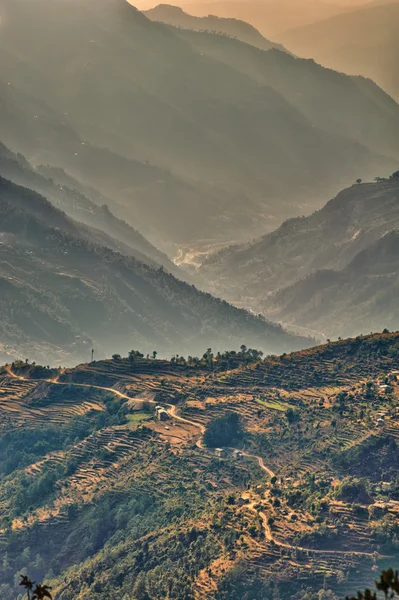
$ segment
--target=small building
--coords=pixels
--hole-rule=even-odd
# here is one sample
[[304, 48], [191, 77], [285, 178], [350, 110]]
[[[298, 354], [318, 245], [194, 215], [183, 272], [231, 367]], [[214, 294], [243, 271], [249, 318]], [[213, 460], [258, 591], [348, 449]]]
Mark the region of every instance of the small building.
[[233, 455], [233, 457], [237, 460], [241, 460], [243, 458], [243, 454], [242, 452], [238, 450], [234, 450]]
[[384, 425], [385, 422], [383, 418], [378, 418], [376, 421], [376, 425], [380, 427]]
[[160, 421], [166, 421], [170, 419], [170, 415], [168, 413], [165, 409], [165, 408], [161, 406], [157, 406], [155, 410], [156, 414], [156, 418]]
[[225, 457], [226, 453], [225, 449], [221, 448], [216, 448], [215, 451], [215, 455], [220, 458], [221, 458]]

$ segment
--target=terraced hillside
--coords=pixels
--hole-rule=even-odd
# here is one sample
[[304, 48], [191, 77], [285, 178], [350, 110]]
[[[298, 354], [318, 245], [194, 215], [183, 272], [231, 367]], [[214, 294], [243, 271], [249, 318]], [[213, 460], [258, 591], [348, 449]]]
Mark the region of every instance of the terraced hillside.
[[27, 569], [34, 578], [52, 580], [57, 599], [113, 597], [234, 600], [240, 598], [317, 599], [319, 590], [329, 590], [332, 599], [370, 584], [379, 568], [395, 564], [398, 558], [399, 481], [397, 475], [399, 452], [399, 334], [381, 334], [339, 342], [288, 355], [261, 358], [259, 353], [242, 346], [241, 351], [214, 355], [210, 348], [202, 358], [174, 356], [171, 361], [144, 358], [138, 353], [58, 371], [21, 361], [0, 369], [0, 547], [4, 558], [0, 576], [3, 598], [14, 598], [14, 575]]

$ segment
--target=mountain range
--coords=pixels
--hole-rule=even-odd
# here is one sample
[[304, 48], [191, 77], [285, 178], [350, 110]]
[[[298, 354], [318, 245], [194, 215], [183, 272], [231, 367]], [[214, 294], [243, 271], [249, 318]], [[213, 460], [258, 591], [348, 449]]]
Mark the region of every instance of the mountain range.
[[295, 27], [299, 27], [349, 11], [353, 9], [355, 2], [341, 2], [313, 0], [215, 0], [202, 1], [187, 0], [180, 3], [187, 12], [200, 16], [211, 14], [221, 17], [233, 17], [250, 23], [261, 31], [264, 36], [276, 39], [286, 31]]
[[394, 1], [370, 4], [353, 11], [282, 33], [281, 39], [291, 51], [305, 57], [311, 57], [322, 64], [334, 69], [355, 75], [362, 75], [370, 78], [383, 88], [395, 99], [399, 101], [399, 76], [397, 66], [397, 57], [399, 53], [399, 35], [397, 25], [399, 21], [399, 3]]
[[267, 52], [228, 37], [173, 28], [150, 20], [124, 0], [79, 1], [79, 24], [74, 17], [73, 0], [58, 0], [56, 6], [49, 0], [1, 0], [2, 34], [0, 41], [0, 139], [14, 151], [21, 152], [34, 167], [45, 164], [58, 168], [112, 200], [109, 208], [163, 251], [173, 252], [177, 245], [191, 242], [244, 240], [274, 228], [283, 218], [319, 207], [321, 194], [332, 194], [358, 177], [369, 178], [394, 171], [399, 153], [399, 106], [371, 81], [344, 76], [274, 49]]
[[161, 4], [153, 8], [142, 12], [151, 20], [161, 22], [177, 27], [190, 30], [212, 32], [218, 34], [223, 34], [254, 46], [262, 50], [269, 50], [273, 48], [278, 50], [285, 51], [282, 45], [274, 43], [267, 39], [254, 27], [247, 22], [231, 18], [223, 18], [212, 15], [201, 17], [194, 16], [187, 13], [180, 7], [165, 4]]
[[202, 354], [208, 346], [218, 350], [248, 343], [269, 352], [310, 345], [311, 341], [289, 335], [279, 327], [199, 291], [166, 272], [162, 266], [149, 265], [121, 253], [116, 241], [102, 232], [74, 221], [35, 192], [0, 178], [0, 222], [1, 350], [11, 356], [31, 356], [52, 364], [67, 363], [87, 358], [92, 347], [100, 357], [115, 352], [126, 353], [134, 346], [161, 353], [185, 352]]
[[[133, 256], [139, 260], [154, 266], [161, 266], [183, 279], [184, 273], [174, 265], [167, 255], [161, 252], [139, 233], [125, 222], [117, 218], [110, 210], [107, 204], [108, 199], [103, 197], [94, 190], [87, 189], [78, 181], [67, 175], [64, 171], [47, 166], [42, 166], [37, 169], [33, 168], [23, 155], [11, 152], [7, 147], [0, 143], [0, 174], [4, 177], [17, 184], [35, 191], [44, 196], [55, 206], [64, 212], [70, 217], [98, 231], [98, 239], [100, 243], [124, 254]], [[101, 236], [100, 232], [106, 234]]]

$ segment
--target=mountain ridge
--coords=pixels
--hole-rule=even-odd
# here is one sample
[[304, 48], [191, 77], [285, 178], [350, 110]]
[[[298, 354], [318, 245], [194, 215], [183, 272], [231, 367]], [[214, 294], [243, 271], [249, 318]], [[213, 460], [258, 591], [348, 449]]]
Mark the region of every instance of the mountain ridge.
[[[110, 207], [164, 251], [174, 245], [193, 241], [242, 239], [268, 229], [305, 205], [308, 212], [319, 201], [321, 190], [334, 189], [360, 176], [367, 177], [392, 172], [398, 150], [399, 108], [377, 89], [300, 61], [292, 62], [289, 56], [277, 51], [263, 52], [233, 39], [212, 35], [212, 45], [221, 44], [220, 52], [239, 56], [243, 62], [255, 61], [251, 76], [236, 68], [228, 56], [223, 62], [213, 49], [213, 57], [198, 48], [202, 36], [154, 23], [123, 1], [82, 4], [78, 29], [67, 1], [59, 0], [56, 11], [43, 0], [34, 6], [27, 0], [2, 0], [3, 13], [7, 16], [2, 30], [0, 63], [3, 81], [0, 98], [4, 118], [0, 133], [1, 139], [10, 147], [23, 153], [34, 166], [45, 163], [66, 169], [73, 176], [112, 198], [115, 206]], [[330, 103], [326, 112], [322, 109], [328, 98], [324, 92], [323, 103], [316, 100], [330, 76], [333, 88], [344, 107], [359, 105], [354, 125], [347, 118], [340, 120]], [[26, 47], [25, 28], [31, 28], [30, 48]], [[382, 143], [381, 131], [386, 132], [387, 144]], [[303, 85], [307, 76], [313, 86]], [[19, 59], [24, 48], [24, 63]], [[305, 93], [304, 102], [297, 101]]]
[[287, 334], [279, 327], [231, 306], [176, 279], [161, 267], [155, 268], [99, 245], [86, 228], [74, 222], [34, 192], [1, 179], [1, 276], [2, 340], [6, 343], [5, 352], [19, 356], [21, 352], [54, 362], [57, 355], [60, 362], [71, 362], [74, 357], [83, 357], [94, 345], [99, 355], [114, 351], [127, 352], [133, 340], [147, 347], [150, 353], [152, 345], [161, 353], [171, 353], [178, 344], [187, 352], [201, 352], [205, 346], [213, 345], [217, 349], [223, 349], [225, 342], [239, 346], [243, 343], [255, 341], [266, 350], [271, 351], [287, 344], [310, 345], [310, 341]]
[[357, 184], [343, 191], [311, 216], [288, 220], [277, 230], [247, 244], [229, 247], [207, 258], [199, 270], [208, 283], [207, 287], [241, 306], [249, 306], [257, 312], [267, 310], [269, 299], [268, 295], [310, 276], [316, 271], [342, 270], [361, 252], [372, 245], [388, 232], [399, 228], [399, 181], [396, 174], [393, 178], [373, 183]]

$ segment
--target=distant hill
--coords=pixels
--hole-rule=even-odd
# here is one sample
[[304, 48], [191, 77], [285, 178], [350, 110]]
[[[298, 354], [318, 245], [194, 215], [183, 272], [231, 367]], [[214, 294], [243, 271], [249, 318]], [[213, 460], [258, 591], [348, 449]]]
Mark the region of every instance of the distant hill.
[[161, 4], [143, 13], [151, 20], [162, 22], [177, 27], [199, 31], [203, 30], [220, 34], [224, 34], [264, 50], [277, 49], [285, 52], [284, 47], [280, 44], [273, 43], [265, 38], [255, 27], [244, 21], [232, 18], [222, 18], [214, 15], [210, 15], [202, 17], [193, 16], [183, 11], [182, 7]]
[[270, 352], [309, 345], [310, 341], [288, 335], [279, 327], [237, 309], [176, 279], [161, 268], [155, 268], [104, 247], [91, 230], [73, 221], [36, 193], [0, 178], [0, 285], [1, 339], [8, 354], [29, 357], [53, 363], [85, 359], [93, 345], [100, 356], [114, 351], [127, 353], [133, 345], [162, 353], [181, 351], [192, 354], [201, 354], [210, 346], [216, 349], [248, 343]]
[[[109, 206], [119, 215], [164, 247], [173, 239], [191, 239], [200, 231], [213, 231], [217, 226], [217, 202], [223, 201], [223, 193], [216, 194], [216, 189], [200, 182], [186, 181], [167, 170], [138, 160], [128, 159], [104, 147], [95, 146], [84, 141], [62, 115], [52, 109], [44, 102], [39, 101], [11, 85], [2, 82], [0, 77], [0, 110], [3, 117], [0, 124], [0, 137], [8, 146], [24, 154], [34, 166], [51, 165], [64, 169], [87, 187], [101, 190], [101, 195], [110, 200]], [[234, 213], [225, 224], [236, 230]]]
[[389, 233], [361, 252], [341, 271], [318, 271], [288, 288], [279, 291], [270, 298], [269, 303], [271, 308], [269, 312], [279, 320], [323, 332], [332, 337], [354, 335], [362, 331], [379, 331], [385, 328], [395, 331], [399, 330], [399, 229]]
[[186, 0], [180, 3], [189, 13], [204, 16], [210, 13], [223, 17], [232, 17], [249, 22], [261, 31], [263, 35], [272, 37], [280, 35], [285, 30], [315, 22], [351, 10], [351, 3], [347, 6], [337, 2], [327, 2], [316, 0], [270, 0], [266, 1], [260, 0], [210, 0], [206, 1], [200, 0]]
[[[230, 300], [257, 310], [265, 309], [269, 302], [268, 295], [283, 287], [289, 286], [319, 270], [343, 270], [362, 251], [370, 247], [387, 233], [399, 227], [399, 181], [397, 177], [379, 183], [355, 185], [341, 192], [322, 209], [307, 217], [288, 220], [277, 230], [245, 245], [238, 245], [227, 248], [212, 256], [201, 267], [200, 272], [209, 282], [208, 287], [216, 293], [221, 294]], [[330, 277], [328, 273], [317, 276], [324, 281]]]
[[[50, 0], [2, 0], [2, 34], [0, 38], [0, 139], [13, 150], [21, 152], [34, 166], [46, 164], [62, 168], [75, 178], [112, 199], [111, 210], [131, 224], [160, 249], [169, 251], [174, 244], [242, 240], [273, 228], [286, 217], [319, 207], [321, 194], [331, 195], [354, 179], [392, 172], [399, 156], [399, 107], [381, 90], [365, 80], [349, 78], [275, 50], [265, 52], [234, 39], [173, 28], [151, 21], [124, 0], [58, 0], [56, 5]], [[210, 39], [209, 51], [202, 51], [203, 40]], [[74, 3], [79, 6], [79, 22], [74, 18]]]
[[[33, 168], [21, 154], [14, 154], [0, 142], [0, 176], [10, 180], [15, 183], [33, 190], [46, 197], [55, 206], [77, 221], [97, 230], [103, 231], [106, 235], [102, 236], [98, 231], [99, 242], [112, 249], [134, 257], [148, 264], [162, 266], [170, 272], [183, 277], [183, 272], [175, 266], [167, 256], [156, 248], [137, 231], [123, 221], [119, 219], [111, 212], [104, 199], [99, 196], [95, 196], [97, 201], [101, 201], [101, 206], [95, 203], [85, 195], [86, 189], [80, 183], [59, 170], [49, 167], [42, 167], [40, 171]], [[95, 195], [93, 191], [89, 190], [88, 194]]]
[[382, 2], [375, 5], [371, 4], [354, 11], [284, 33], [280, 38], [290, 50], [302, 56], [308, 56], [329, 67], [355, 75], [361, 74], [372, 79], [399, 102], [399, 71], [397, 67], [397, 58], [399, 54], [399, 33], [397, 25], [399, 21], [399, 2]]

